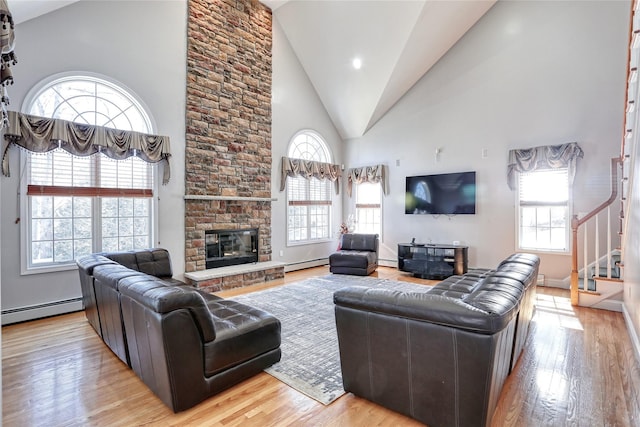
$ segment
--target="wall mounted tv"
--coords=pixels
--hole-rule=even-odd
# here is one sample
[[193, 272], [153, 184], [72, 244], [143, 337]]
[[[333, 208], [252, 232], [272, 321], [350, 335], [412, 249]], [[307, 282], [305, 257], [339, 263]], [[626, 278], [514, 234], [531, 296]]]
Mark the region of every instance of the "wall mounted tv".
[[476, 202], [476, 172], [462, 172], [460, 173], [452, 173], [406, 177], [405, 214], [412, 214], [453, 215], [460, 214], [475, 214]]

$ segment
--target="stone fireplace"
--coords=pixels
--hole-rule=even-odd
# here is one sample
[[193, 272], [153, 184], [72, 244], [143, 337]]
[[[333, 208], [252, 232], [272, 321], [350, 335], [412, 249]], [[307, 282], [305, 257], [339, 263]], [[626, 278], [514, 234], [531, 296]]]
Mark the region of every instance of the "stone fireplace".
[[258, 262], [258, 229], [251, 229], [227, 230], [205, 230], [206, 266], [207, 269], [227, 266]]
[[272, 36], [272, 11], [256, 0], [189, 0], [188, 4], [185, 168], [185, 275], [196, 285], [213, 291], [284, 277], [284, 268], [280, 265], [275, 270], [267, 265], [258, 271], [245, 272], [257, 266], [247, 263], [243, 273], [235, 273], [236, 266], [219, 267], [213, 270], [234, 269], [223, 277], [210, 271], [208, 234], [215, 230], [256, 229], [256, 264], [276, 264], [271, 259], [271, 178], [272, 156], [271, 146]]

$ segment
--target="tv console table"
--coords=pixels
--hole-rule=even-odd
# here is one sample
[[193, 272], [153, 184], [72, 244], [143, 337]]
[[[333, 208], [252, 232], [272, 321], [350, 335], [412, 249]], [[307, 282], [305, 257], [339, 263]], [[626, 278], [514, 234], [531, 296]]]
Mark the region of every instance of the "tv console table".
[[466, 246], [435, 244], [412, 244], [398, 244], [398, 268], [403, 271], [412, 273], [414, 277], [428, 279], [441, 280], [453, 275], [461, 275], [467, 272], [468, 260], [468, 247]]

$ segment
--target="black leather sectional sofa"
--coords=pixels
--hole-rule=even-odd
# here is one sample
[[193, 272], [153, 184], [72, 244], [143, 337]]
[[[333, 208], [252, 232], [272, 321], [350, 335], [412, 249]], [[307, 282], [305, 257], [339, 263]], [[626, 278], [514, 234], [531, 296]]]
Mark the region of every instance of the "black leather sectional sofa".
[[110, 349], [139, 376], [148, 387], [169, 407], [176, 412], [187, 409], [207, 398], [258, 373], [280, 359], [281, 328], [279, 320], [268, 313], [231, 300], [226, 300], [192, 287], [172, 278], [171, 264], [168, 252], [162, 248], [141, 251], [95, 254], [77, 260], [86, 316], [89, 322]]
[[539, 257], [529, 254], [514, 254], [506, 259], [494, 270], [472, 270], [461, 276], [452, 276], [425, 293], [411, 293], [353, 286], [339, 290], [334, 294], [335, 310], [343, 380], [345, 390], [425, 423], [431, 427], [446, 426], [489, 426], [502, 387], [523, 349], [533, 314]]

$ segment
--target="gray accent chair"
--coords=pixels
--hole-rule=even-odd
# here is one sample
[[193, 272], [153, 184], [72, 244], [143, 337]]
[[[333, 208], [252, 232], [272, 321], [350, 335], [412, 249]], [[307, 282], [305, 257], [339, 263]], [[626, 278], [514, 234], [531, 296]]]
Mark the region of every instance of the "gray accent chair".
[[377, 234], [362, 234], [348, 233], [341, 235], [339, 250], [329, 256], [330, 272], [337, 274], [345, 274], [366, 276], [374, 272], [378, 266], [378, 261], [379, 239]]

